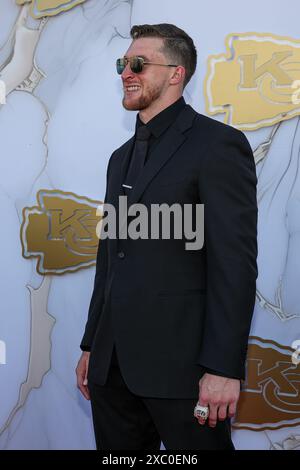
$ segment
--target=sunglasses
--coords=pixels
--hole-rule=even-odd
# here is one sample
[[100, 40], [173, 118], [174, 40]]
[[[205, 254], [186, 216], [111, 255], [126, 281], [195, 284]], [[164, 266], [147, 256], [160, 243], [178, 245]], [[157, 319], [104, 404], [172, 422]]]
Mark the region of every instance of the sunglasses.
[[146, 62], [144, 58], [142, 57], [137, 56], [133, 56], [129, 58], [125, 57], [117, 59], [116, 64], [117, 73], [120, 74], [125, 70], [127, 64], [129, 63], [131, 71], [134, 73], [139, 73], [143, 70], [145, 65], [154, 65], [172, 67], [177, 67], [177, 65], [171, 64], [161, 64], [150, 62]]

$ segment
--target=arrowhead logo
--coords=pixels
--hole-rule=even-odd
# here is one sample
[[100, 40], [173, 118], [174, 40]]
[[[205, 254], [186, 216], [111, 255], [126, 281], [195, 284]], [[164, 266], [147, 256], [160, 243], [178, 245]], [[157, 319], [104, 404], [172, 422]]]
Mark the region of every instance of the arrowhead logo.
[[35, 18], [40, 18], [48, 16], [53, 16], [65, 11], [69, 10], [75, 6], [85, 2], [87, 0], [16, 0], [17, 5], [31, 4], [31, 15]]
[[24, 258], [38, 258], [37, 268], [38, 274], [64, 274], [95, 265], [98, 244], [99, 240], [96, 233], [96, 227], [102, 217], [97, 210], [101, 203], [75, 194], [54, 190], [40, 190], [37, 195], [38, 206], [23, 208], [23, 220], [21, 228], [21, 239]]
[[271, 340], [267, 340], [254, 336], [249, 338], [249, 343], [247, 361], [247, 380], [241, 393], [238, 409], [233, 426], [234, 428], [245, 429], [256, 431], [268, 430], [300, 425], [300, 363], [294, 364], [293, 359], [293, 354], [295, 350], [289, 347], [281, 345]]
[[241, 130], [249, 131], [272, 125], [300, 114], [300, 102], [299, 98], [300, 84], [299, 80], [300, 72], [300, 41], [287, 37], [283, 37], [271, 34], [247, 33], [228, 35], [225, 41], [227, 52], [223, 54], [209, 56], [207, 72], [205, 83], [206, 112], [211, 115], [225, 112], [225, 122]]

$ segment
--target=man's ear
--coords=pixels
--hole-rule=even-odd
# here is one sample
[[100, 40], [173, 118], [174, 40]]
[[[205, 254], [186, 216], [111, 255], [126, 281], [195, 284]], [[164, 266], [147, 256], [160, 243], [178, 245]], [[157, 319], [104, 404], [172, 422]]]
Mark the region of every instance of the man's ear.
[[176, 85], [180, 83], [184, 84], [185, 74], [185, 68], [182, 66], [177, 66], [170, 79], [170, 84], [172, 85]]

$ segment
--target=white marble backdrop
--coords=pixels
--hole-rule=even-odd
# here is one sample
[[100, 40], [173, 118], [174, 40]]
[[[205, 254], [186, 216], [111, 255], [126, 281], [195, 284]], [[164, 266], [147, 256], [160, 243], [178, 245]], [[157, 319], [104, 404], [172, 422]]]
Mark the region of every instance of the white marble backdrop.
[[[0, 203], [2, 226], [0, 234], [1, 257], [0, 310], [0, 338], [7, 344], [7, 365], [0, 365], [0, 449], [94, 449], [94, 441], [89, 404], [82, 399], [76, 387], [74, 370], [80, 353], [79, 344], [85, 322], [93, 283], [94, 269], [90, 268], [72, 274], [44, 279], [36, 271], [36, 260], [24, 260], [21, 255], [20, 228], [23, 207], [36, 204], [36, 193], [41, 188], [58, 189], [100, 200], [104, 197], [106, 165], [111, 152], [133, 134], [135, 113], [127, 113], [122, 109], [120, 79], [115, 72], [115, 59], [123, 54], [130, 43], [129, 32], [131, 24], [145, 23], [172, 22], [183, 28], [194, 38], [198, 51], [198, 72], [186, 89], [185, 98], [198, 111], [204, 113], [203, 81], [206, 71], [206, 61], [209, 54], [224, 52], [224, 37], [231, 32], [270, 32], [297, 38], [299, 34], [298, 20], [300, 11], [298, 0], [287, 0], [286, 5], [293, 14], [282, 16], [282, 2], [278, 0], [253, 0], [246, 13], [244, 5], [236, 1], [202, 0], [89, 0], [67, 12], [43, 20], [34, 20], [28, 16], [28, 6], [16, 6], [15, 0], [0, 0], [0, 76], [7, 84], [7, 103], [0, 107]], [[300, 192], [299, 171], [300, 127], [298, 117], [279, 125], [266, 160], [258, 165], [260, 214], [259, 219], [259, 290], [274, 304], [280, 283], [283, 307], [286, 312], [297, 315], [300, 310], [299, 274]], [[295, 339], [300, 339], [300, 320], [283, 321], [257, 304], [251, 334], [289, 345]], [[272, 444], [300, 434], [300, 427], [261, 432], [236, 431], [233, 438], [238, 449], [269, 449]], [[33, 338], [31, 330], [33, 320], [40, 326], [44, 340], [44, 361], [37, 365], [31, 353], [38, 347], [39, 338]], [[271, 129], [265, 128], [246, 135], [254, 149], [269, 136]], [[33, 305], [36, 298], [45, 309], [33, 318]], [[33, 71], [31, 83], [24, 81]]]

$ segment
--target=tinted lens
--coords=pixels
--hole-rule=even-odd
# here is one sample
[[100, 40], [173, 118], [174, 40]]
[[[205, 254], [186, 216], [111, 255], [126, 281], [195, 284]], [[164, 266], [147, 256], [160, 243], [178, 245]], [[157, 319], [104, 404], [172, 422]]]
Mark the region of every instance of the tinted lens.
[[130, 67], [132, 71], [132, 72], [136, 73], [140, 73], [143, 69], [143, 65], [144, 61], [143, 58], [139, 57], [132, 57], [130, 60]]
[[118, 60], [117, 58], [116, 65], [117, 73], [121, 75], [124, 70], [126, 66], [125, 59], [123, 58], [119, 58]]
[[[134, 73], [140, 73], [143, 69], [144, 62], [143, 58], [136, 56], [129, 59], [131, 71]], [[116, 66], [117, 72], [118, 74], [122, 74], [128, 62], [128, 58], [118, 58], [116, 62]]]

